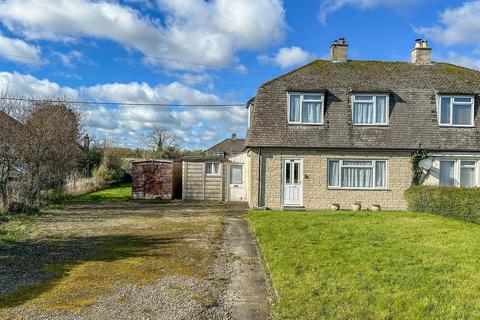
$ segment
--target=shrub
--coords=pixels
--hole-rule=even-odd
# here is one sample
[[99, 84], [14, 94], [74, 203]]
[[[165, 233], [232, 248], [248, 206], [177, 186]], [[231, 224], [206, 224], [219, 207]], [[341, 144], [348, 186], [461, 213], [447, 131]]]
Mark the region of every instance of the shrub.
[[24, 203], [17, 202], [13, 202], [8, 206], [6, 214], [18, 214], [35, 215], [40, 213], [40, 209], [38, 207], [29, 205]]
[[107, 167], [107, 166], [103, 164], [98, 167], [98, 168], [94, 170], [93, 175], [96, 178], [103, 180], [107, 185], [111, 185], [116, 184], [120, 182], [122, 178], [121, 174], [116, 170]]
[[413, 186], [405, 191], [405, 196], [409, 205], [409, 209], [413, 211], [426, 212], [452, 217], [477, 223], [480, 223], [480, 188], [459, 188], [449, 187], [427, 186]]

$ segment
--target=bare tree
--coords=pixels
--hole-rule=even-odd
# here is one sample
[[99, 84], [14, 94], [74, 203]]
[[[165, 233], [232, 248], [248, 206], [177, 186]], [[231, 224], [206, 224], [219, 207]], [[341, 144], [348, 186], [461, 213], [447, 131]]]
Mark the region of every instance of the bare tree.
[[[1, 201], [4, 207], [8, 207], [13, 191], [12, 183], [16, 177], [15, 173], [20, 166], [21, 155], [19, 151], [18, 141], [20, 140], [20, 135], [23, 134], [23, 124], [17, 119], [21, 119], [22, 113], [25, 109], [22, 103], [12, 100], [8, 100], [0, 99], [0, 191]], [[6, 97], [6, 93], [1, 93], [0, 97]]]
[[27, 118], [23, 126], [23, 130], [25, 134], [22, 134], [18, 143], [19, 149], [21, 153], [21, 161], [25, 172], [24, 177], [23, 189], [26, 201], [29, 204], [36, 202], [39, 198], [41, 190], [48, 187], [55, 187], [62, 186], [68, 176], [75, 170], [78, 160], [81, 155], [81, 149], [78, 143], [80, 137], [79, 126], [79, 115], [67, 106], [66, 104], [46, 101], [32, 105], [32, 109]]
[[175, 133], [170, 131], [166, 128], [159, 127], [152, 130], [142, 137], [141, 143], [148, 149], [152, 151], [155, 157], [159, 158], [170, 159], [177, 159], [180, 155], [180, 151], [179, 137]]

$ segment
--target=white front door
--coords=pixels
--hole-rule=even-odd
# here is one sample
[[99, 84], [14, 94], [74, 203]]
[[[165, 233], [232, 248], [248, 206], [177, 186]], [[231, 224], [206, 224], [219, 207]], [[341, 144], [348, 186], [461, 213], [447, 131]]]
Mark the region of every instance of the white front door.
[[243, 171], [243, 164], [230, 164], [229, 173], [229, 201], [240, 201], [244, 200], [244, 194]]
[[303, 187], [302, 189], [303, 159], [283, 159], [283, 175], [282, 179], [283, 189], [283, 205], [289, 206], [299, 206], [303, 205]]

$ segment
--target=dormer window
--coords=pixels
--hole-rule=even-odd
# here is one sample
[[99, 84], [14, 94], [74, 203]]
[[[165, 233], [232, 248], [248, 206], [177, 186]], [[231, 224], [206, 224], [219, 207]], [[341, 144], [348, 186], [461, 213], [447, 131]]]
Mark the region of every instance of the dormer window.
[[319, 125], [323, 124], [324, 95], [323, 93], [289, 93], [288, 98], [288, 123], [295, 124], [308, 124]]
[[388, 125], [389, 103], [389, 96], [386, 94], [356, 94], [352, 96], [352, 120], [354, 125]]
[[215, 157], [225, 157], [225, 152], [214, 152], [213, 155]]
[[440, 126], [474, 126], [474, 100], [473, 96], [440, 96], [439, 99], [438, 113], [439, 123]]

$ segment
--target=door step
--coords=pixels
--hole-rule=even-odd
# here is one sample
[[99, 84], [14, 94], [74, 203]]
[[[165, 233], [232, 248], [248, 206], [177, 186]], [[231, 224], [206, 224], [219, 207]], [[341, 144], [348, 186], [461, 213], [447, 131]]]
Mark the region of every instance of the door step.
[[282, 206], [282, 210], [285, 211], [306, 211], [305, 207], [303, 206]]

